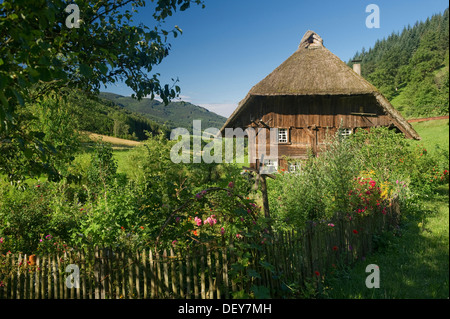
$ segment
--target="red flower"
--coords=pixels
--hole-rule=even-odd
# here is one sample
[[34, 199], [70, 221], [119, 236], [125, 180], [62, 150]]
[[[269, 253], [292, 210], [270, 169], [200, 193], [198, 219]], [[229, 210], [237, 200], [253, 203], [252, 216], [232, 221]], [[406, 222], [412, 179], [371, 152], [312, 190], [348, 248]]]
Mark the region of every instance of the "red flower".
[[333, 246], [332, 250], [333, 249], [335, 251], [339, 250], [338, 249], [338, 247], [337, 246]]
[[315, 274], [318, 278], [320, 276], [320, 272], [319, 271], [315, 271]]
[[353, 231], [354, 234], [358, 234], [358, 232], [355, 228]]

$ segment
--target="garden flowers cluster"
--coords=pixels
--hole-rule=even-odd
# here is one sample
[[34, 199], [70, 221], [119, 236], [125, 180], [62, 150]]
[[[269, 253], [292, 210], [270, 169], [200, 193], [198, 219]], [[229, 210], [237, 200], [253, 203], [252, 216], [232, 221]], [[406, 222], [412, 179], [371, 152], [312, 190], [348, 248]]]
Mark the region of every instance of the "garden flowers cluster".
[[348, 193], [350, 203], [351, 211], [357, 214], [366, 214], [380, 212], [385, 215], [393, 197], [394, 197], [400, 192], [408, 186], [406, 182], [397, 180], [391, 183], [386, 181], [384, 182], [378, 182], [375, 180], [373, 171], [362, 172], [359, 177], [354, 178], [355, 186]]

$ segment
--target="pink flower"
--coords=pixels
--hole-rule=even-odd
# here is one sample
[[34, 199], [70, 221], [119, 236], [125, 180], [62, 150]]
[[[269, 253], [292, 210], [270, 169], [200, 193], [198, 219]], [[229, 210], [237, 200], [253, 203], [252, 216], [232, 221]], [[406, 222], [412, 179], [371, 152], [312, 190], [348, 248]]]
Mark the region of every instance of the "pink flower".
[[0, 239], [0, 244], [3, 243], [4, 239], [2, 236]]
[[194, 223], [195, 222], [197, 226], [201, 226], [202, 224], [202, 220], [196, 216], [194, 219]]
[[329, 223], [328, 226], [333, 227], [335, 226], [333, 223]]
[[177, 244], [177, 240], [173, 240], [172, 243], [173, 247], [174, 246]]
[[207, 218], [204, 222], [204, 224], [210, 223], [209, 224], [212, 226], [217, 223], [217, 220], [213, 217], [215, 217], [215, 215], [211, 215], [211, 216]]
[[224, 235], [225, 231], [224, 227], [221, 227], [221, 232], [220, 230], [221, 235]]

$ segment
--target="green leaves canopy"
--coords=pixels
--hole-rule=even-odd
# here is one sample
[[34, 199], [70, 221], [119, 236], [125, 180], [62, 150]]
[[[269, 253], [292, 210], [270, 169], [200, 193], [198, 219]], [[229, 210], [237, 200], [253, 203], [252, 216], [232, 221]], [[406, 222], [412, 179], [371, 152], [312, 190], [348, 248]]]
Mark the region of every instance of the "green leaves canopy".
[[[101, 85], [123, 81], [134, 91], [137, 98], [159, 95], [165, 102], [179, 94], [179, 87], [159, 84], [158, 74], [151, 74], [153, 66], [158, 64], [169, 54], [170, 46], [167, 42], [169, 34], [177, 35], [181, 30], [177, 27], [169, 31], [161, 29], [165, 18], [177, 10], [184, 11], [193, 3], [201, 4], [202, 0], [151, 0], [149, 4], [144, 1], [116, 0], [81, 0], [76, 2], [80, 10], [80, 28], [68, 28], [65, 23], [69, 15], [65, 10], [68, 3], [62, 0], [5, 0], [0, 5], [0, 128], [6, 131], [13, 121], [16, 107], [25, 103], [31, 101], [52, 90], [67, 86], [80, 88], [87, 91], [98, 91]], [[152, 7], [155, 26], [133, 25], [133, 15], [137, 13], [137, 9], [146, 5]]]
[[[202, 4], [202, 0], [151, 0], [146, 2], [141, 0], [76, 0], [79, 11], [79, 27], [70, 28], [66, 26], [66, 18], [70, 21], [73, 16], [65, 11], [70, 2], [63, 0], [5, 0], [0, 3], [0, 152], [4, 156], [0, 162], [0, 173], [8, 175], [10, 180], [22, 180], [28, 175], [35, 175], [41, 172], [49, 172], [50, 163], [48, 154], [52, 152], [51, 145], [47, 146], [42, 142], [42, 132], [29, 130], [29, 122], [20, 111], [25, 105], [42, 102], [51, 95], [53, 99], [65, 97], [65, 88], [76, 89], [88, 92], [99, 92], [100, 86], [122, 81], [135, 92], [133, 97], [140, 99], [146, 96], [160, 96], [166, 104], [180, 93], [180, 88], [174, 83], [170, 86], [160, 84], [158, 73], [152, 74], [153, 66], [159, 64], [169, 54], [170, 46], [168, 39], [169, 34], [178, 35], [182, 30], [176, 26], [170, 31], [163, 29], [164, 19], [177, 10], [184, 11], [192, 4]], [[137, 25], [133, 23], [133, 17], [143, 6], [152, 7], [154, 26]], [[32, 159], [32, 165], [27, 164]]]

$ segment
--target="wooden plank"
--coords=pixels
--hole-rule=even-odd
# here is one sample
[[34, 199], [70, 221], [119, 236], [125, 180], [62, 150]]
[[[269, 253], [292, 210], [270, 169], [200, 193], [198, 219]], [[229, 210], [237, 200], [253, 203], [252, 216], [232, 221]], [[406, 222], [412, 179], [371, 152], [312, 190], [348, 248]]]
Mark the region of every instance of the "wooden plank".
[[163, 298], [163, 275], [161, 269], [161, 260], [160, 255], [158, 251], [156, 251], [156, 262], [155, 264], [157, 268], [157, 278], [156, 282], [157, 286], [157, 297], [159, 298]]
[[59, 270], [57, 267], [57, 263], [56, 259], [55, 254], [52, 254], [51, 257], [51, 265], [53, 281], [53, 298], [59, 298], [58, 288], [58, 276]]
[[107, 291], [106, 290], [108, 286], [107, 280], [108, 280], [107, 274], [105, 271], [105, 248], [106, 247], [102, 246], [98, 248], [99, 252], [99, 256], [100, 276], [100, 283], [99, 281], [100, 287], [100, 299], [105, 299]]
[[17, 263], [17, 272], [16, 282], [17, 280], [16, 287], [16, 292], [15, 299], [21, 299], [21, 295], [22, 285], [21, 280], [22, 278], [21, 271], [23, 260], [22, 255], [23, 254], [19, 253]]
[[152, 249], [149, 249], [149, 266], [150, 286], [150, 298], [154, 298], [157, 294], [156, 289], [157, 289], [156, 280], [156, 271], [154, 266], [153, 253]]
[[184, 288], [184, 284], [185, 272], [183, 265], [181, 253], [178, 249], [177, 251], [178, 264], [179, 282], [179, 297], [181, 298], [185, 298]]
[[47, 289], [47, 272], [48, 266], [46, 263], [46, 258], [43, 256], [42, 255], [41, 262], [41, 285], [41, 297], [42, 299], [46, 299], [48, 298], [48, 294], [46, 293]]
[[86, 251], [87, 250], [84, 249], [80, 250], [80, 263], [82, 267], [83, 271], [80, 273], [82, 288], [82, 298], [87, 300], [90, 296], [91, 295], [87, 293], [89, 292], [87, 285], [88, 285], [88, 272], [90, 269], [88, 262], [86, 258]]
[[114, 278], [114, 294], [113, 298], [118, 299], [120, 298], [120, 292], [121, 280], [120, 273], [121, 275], [119, 260], [119, 251], [111, 251], [111, 271], [113, 271], [112, 278]]
[[189, 299], [191, 298], [191, 278], [192, 274], [191, 267], [191, 261], [192, 251], [188, 251], [186, 254], [186, 262], [185, 260], [186, 267], [186, 271], [185, 275], [186, 281], [186, 298]]
[[213, 299], [214, 291], [214, 286], [212, 278], [213, 267], [212, 262], [210, 246], [208, 245], [205, 249], [206, 257], [208, 277], [208, 289], [206, 293], [206, 298], [209, 299]]
[[134, 272], [133, 261], [130, 255], [127, 254], [127, 260], [128, 282], [129, 287], [128, 292], [127, 298], [130, 299], [135, 299], [134, 278]]
[[121, 251], [120, 259], [121, 283], [121, 298], [126, 299], [127, 297], [127, 277], [128, 271], [126, 261], [127, 261], [126, 256], [124, 251]]
[[164, 294], [166, 298], [169, 298], [170, 294], [169, 285], [169, 275], [168, 264], [167, 251], [165, 248], [163, 251], [163, 260], [164, 278], [164, 288], [165, 294]]
[[227, 254], [228, 254], [227, 246], [226, 245], [222, 245], [224, 246], [222, 249], [222, 263], [223, 279], [224, 295], [225, 299], [228, 299], [229, 297], [229, 288], [228, 269], [228, 258]]
[[171, 283], [172, 293], [172, 297], [175, 298], [178, 296], [178, 292], [177, 291], [178, 285], [176, 273], [176, 264], [177, 264], [175, 259], [176, 255], [174, 254], [173, 247], [171, 247], [169, 253], [171, 258], [170, 259], [170, 264]]
[[[195, 299], [199, 299], [200, 297], [199, 293], [198, 280], [198, 271], [197, 267], [198, 261], [198, 255], [193, 253], [192, 258], [193, 263], [192, 265], [193, 269], [192, 267], [193, 272], [192, 274], [193, 278], [194, 290], [194, 297]], [[197, 252], [197, 249], [195, 249], [195, 252]], [[194, 253], [194, 249], [193, 252]]]
[[[40, 271], [41, 265], [41, 260], [40, 256], [36, 256], [36, 262], [35, 281], [35, 298], [37, 299], [41, 299], [40, 292], [40, 285], [41, 269]], [[10, 257], [8, 256], [7, 256], [8, 258]]]
[[24, 299], [28, 299], [28, 290], [29, 292], [28, 285], [29, 284], [28, 275], [29, 270], [27, 254], [24, 254], [23, 259], [23, 265], [24, 271], [22, 276], [23, 278], [23, 286], [22, 290], [23, 290], [22, 294], [22, 298]]
[[200, 274], [201, 286], [201, 299], [206, 299], [206, 291], [205, 272], [205, 255], [206, 253], [205, 248], [203, 245], [202, 248], [200, 250], [200, 255], [201, 253], [200, 260], [200, 264], [201, 270]]
[[147, 252], [145, 248], [144, 248], [142, 252], [142, 256], [141, 263], [142, 269], [143, 289], [143, 299], [147, 299], [148, 297], [148, 280], [147, 273], [148, 275], [147, 260]]
[[219, 258], [220, 254], [218, 249], [216, 249], [215, 252], [215, 283], [216, 297], [217, 299], [221, 299], [221, 291], [220, 284], [221, 274], [220, 269], [221, 269], [220, 265], [220, 261]]
[[141, 294], [140, 283], [141, 283], [140, 276], [140, 264], [141, 260], [139, 252], [136, 252], [136, 257], [134, 270], [135, 274], [135, 282], [136, 294], [136, 298], [140, 299], [141, 298]]

